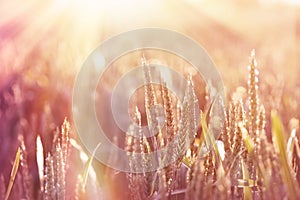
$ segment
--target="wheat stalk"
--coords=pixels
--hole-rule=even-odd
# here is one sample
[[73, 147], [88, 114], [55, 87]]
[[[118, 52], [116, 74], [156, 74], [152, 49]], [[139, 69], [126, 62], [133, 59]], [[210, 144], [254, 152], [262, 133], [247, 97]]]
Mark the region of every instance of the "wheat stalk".
[[248, 87], [249, 103], [249, 132], [252, 137], [255, 137], [257, 128], [258, 116], [259, 100], [257, 92], [258, 90], [258, 75], [259, 73], [257, 69], [257, 63], [255, 59], [255, 50], [252, 50], [251, 55], [249, 59], [249, 67], [248, 65], [249, 71]]
[[27, 200], [33, 199], [33, 195], [32, 194], [33, 190], [32, 179], [31, 175], [29, 172], [29, 170], [27, 160], [27, 154], [26, 149], [23, 138], [21, 140], [21, 151], [20, 162], [22, 177], [23, 189], [25, 192], [25, 196]]
[[46, 200], [49, 200], [56, 199], [56, 197], [55, 192], [56, 194], [55, 188], [54, 173], [53, 158], [49, 152], [48, 154], [45, 161], [45, 166], [44, 183], [44, 194], [43, 198]]

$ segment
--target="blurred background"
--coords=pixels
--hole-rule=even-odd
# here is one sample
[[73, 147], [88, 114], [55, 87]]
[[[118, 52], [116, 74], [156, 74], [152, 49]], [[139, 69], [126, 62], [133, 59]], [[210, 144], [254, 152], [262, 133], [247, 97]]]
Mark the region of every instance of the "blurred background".
[[[36, 191], [39, 186], [39, 182], [35, 155], [36, 151], [35, 143], [37, 134], [41, 135], [45, 153], [50, 151], [54, 130], [61, 125], [65, 117], [72, 123], [71, 103], [73, 86], [76, 75], [88, 55], [103, 41], [118, 33], [134, 29], [148, 27], [156, 27], [174, 30], [189, 36], [203, 46], [214, 62], [223, 79], [228, 100], [240, 85], [239, 91], [247, 88], [248, 58], [252, 49], [256, 50], [259, 72], [259, 98], [266, 108], [268, 121], [271, 108], [278, 110], [287, 131], [291, 131], [288, 125], [291, 118], [300, 118], [299, 106], [300, 96], [300, 25], [300, 1], [294, 0], [233, 0], [223, 1], [209, 0], [151, 1], [125, 0], [121, 1], [73, 0], [47, 0], [43, 1], [31, 0], [26, 1], [10, 0], [0, 0], [0, 174], [3, 174], [7, 186], [15, 153], [18, 146], [20, 135], [23, 135], [28, 154], [29, 169], [32, 173]], [[74, 129], [72, 137], [76, 138], [76, 133]]]

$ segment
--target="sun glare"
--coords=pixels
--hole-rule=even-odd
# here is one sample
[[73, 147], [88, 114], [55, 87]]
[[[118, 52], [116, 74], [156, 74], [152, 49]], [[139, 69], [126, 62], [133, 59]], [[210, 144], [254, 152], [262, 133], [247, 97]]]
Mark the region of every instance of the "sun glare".
[[124, 11], [129, 12], [135, 12], [135, 11], [140, 9], [149, 8], [150, 6], [154, 6], [157, 2], [156, 0], [152, 1], [140, 0], [111, 0], [109, 1], [101, 0], [55, 0], [54, 3], [55, 6], [60, 9], [63, 8], [71, 8], [76, 10], [77, 11], [78, 9], [84, 11], [82, 12], [89, 11], [95, 11], [107, 13], [110, 12], [119, 13], [119, 12], [123, 13]]

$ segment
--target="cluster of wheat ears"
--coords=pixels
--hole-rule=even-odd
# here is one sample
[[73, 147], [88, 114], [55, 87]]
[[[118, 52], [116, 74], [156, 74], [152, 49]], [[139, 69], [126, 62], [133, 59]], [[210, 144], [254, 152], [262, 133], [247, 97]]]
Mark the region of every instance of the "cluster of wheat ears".
[[[291, 134], [285, 133], [282, 123], [275, 110], [266, 111], [258, 96], [258, 70], [253, 50], [249, 60], [248, 96], [246, 101], [237, 94], [226, 104], [224, 112], [225, 119], [219, 134], [213, 134], [209, 124], [211, 108], [215, 105], [209, 105], [207, 111], [202, 111], [199, 117], [196, 112], [197, 100], [192, 79], [188, 79], [184, 98], [180, 107], [174, 108], [174, 103], [164, 82], [159, 89], [165, 112], [165, 122], [163, 128], [158, 120], [158, 113], [150, 109], [157, 103], [156, 88], [151, 83], [151, 74], [148, 66], [144, 63], [145, 91], [145, 108], [149, 131], [156, 133], [154, 137], [147, 138], [143, 136], [141, 114], [137, 107], [134, 115], [135, 125], [129, 127], [125, 142], [125, 148], [130, 159], [129, 165], [132, 171], [140, 171], [140, 173], [126, 173], [131, 200], [162, 199], [184, 199], [188, 200], [209, 199], [300, 199], [298, 166], [300, 161], [300, 149], [297, 134], [299, 123], [295, 118], [293, 122]], [[80, 199], [91, 198], [88, 194], [87, 184], [90, 172], [94, 170], [92, 163], [94, 155], [90, 155], [89, 159], [85, 160], [85, 168], [77, 177], [77, 183], [71, 198], [66, 188], [67, 182], [69, 180], [67, 172], [70, 168], [71, 164], [69, 157], [71, 150], [76, 148], [85, 153], [70, 135], [71, 128], [69, 122], [65, 120], [60, 130], [55, 132], [51, 152], [44, 152], [40, 136], [36, 138], [37, 149], [36, 154], [40, 186], [38, 199]], [[27, 162], [27, 154], [23, 136], [19, 138], [20, 143], [11, 172], [10, 179], [7, 186], [2, 175], [0, 175], [0, 199], [9, 199], [13, 187], [18, 187], [24, 198], [33, 199], [32, 177]], [[163, 153], [157, 154], [156, 161], [161, 166], [166, 166], [153, 171], [153, 164], [148, 154], [162, 148], [167, 149]], [[271, 133], [266, 132], [266, 112], [271, 112]], [[109, 195], [105, 197], [92, 197], [99, 199], [109, 199]], [[16, 176], [22, 177], [15, 181]], [[131, 135], [138, 135], [138, 138]]]

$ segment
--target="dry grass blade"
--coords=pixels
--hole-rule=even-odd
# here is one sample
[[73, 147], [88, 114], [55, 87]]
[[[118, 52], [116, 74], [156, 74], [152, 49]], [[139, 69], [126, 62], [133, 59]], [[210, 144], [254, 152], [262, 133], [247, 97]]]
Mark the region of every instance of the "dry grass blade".
[[297, 199], [297, 195], [299, 198], [299, 187], [297, 183], [293, 178], [290, 172], [291, 170], [287, 161], [286, 148], [284, 134], [283, 127], [281, 122], [276, 112], [277, 111], [272, 110], [271, 114], [272, 120], [272, 129], [273, 139], [278, 152], [282, 167], [282, 177], [287, 187], [288, 193], [288, 198], [293, 200]]
[[94, 150], [91, 156], [88, 160], [85, 166], [82, 177], [82, 187], [85, 188], [89, 172], [90, 168], [92, 167], [92, 163], [95, 155], [97, 151], [101, 144], [102, 143], [99, 143]]
[[300, 157], [300, 147], [297, 137], [296, 140], [295, 145], [296, 153], [297, 157], [298, 156], [299, 159]]
[[14, 182], [18, 169], [20, 161], [21, 151], [20, 146], [17, 151], [15, 159], [11, 173], [9, 182], [5, 196], [4, 200], [7, 200], [9, 197], [11, 190], [13, 186]]
[[44, 178], [44, 162], [43, 147], [40, 136], [38, 135], [36, 139], [36, 155], [38, 171], [40, 181], [41, 189], [43, 192], [43, 188], [44, 182], [43, 184]]
[[294, 152], [296, 157], [297, 155], [300, 159], [300, 154], [299, 143], [298, 138], [296, 136], [296, 129], [293, 129], [290, 136], [288, 140], [287, 147], [287, 160], [290, 165], [293, 161], [294, 155], [293, 157]]

